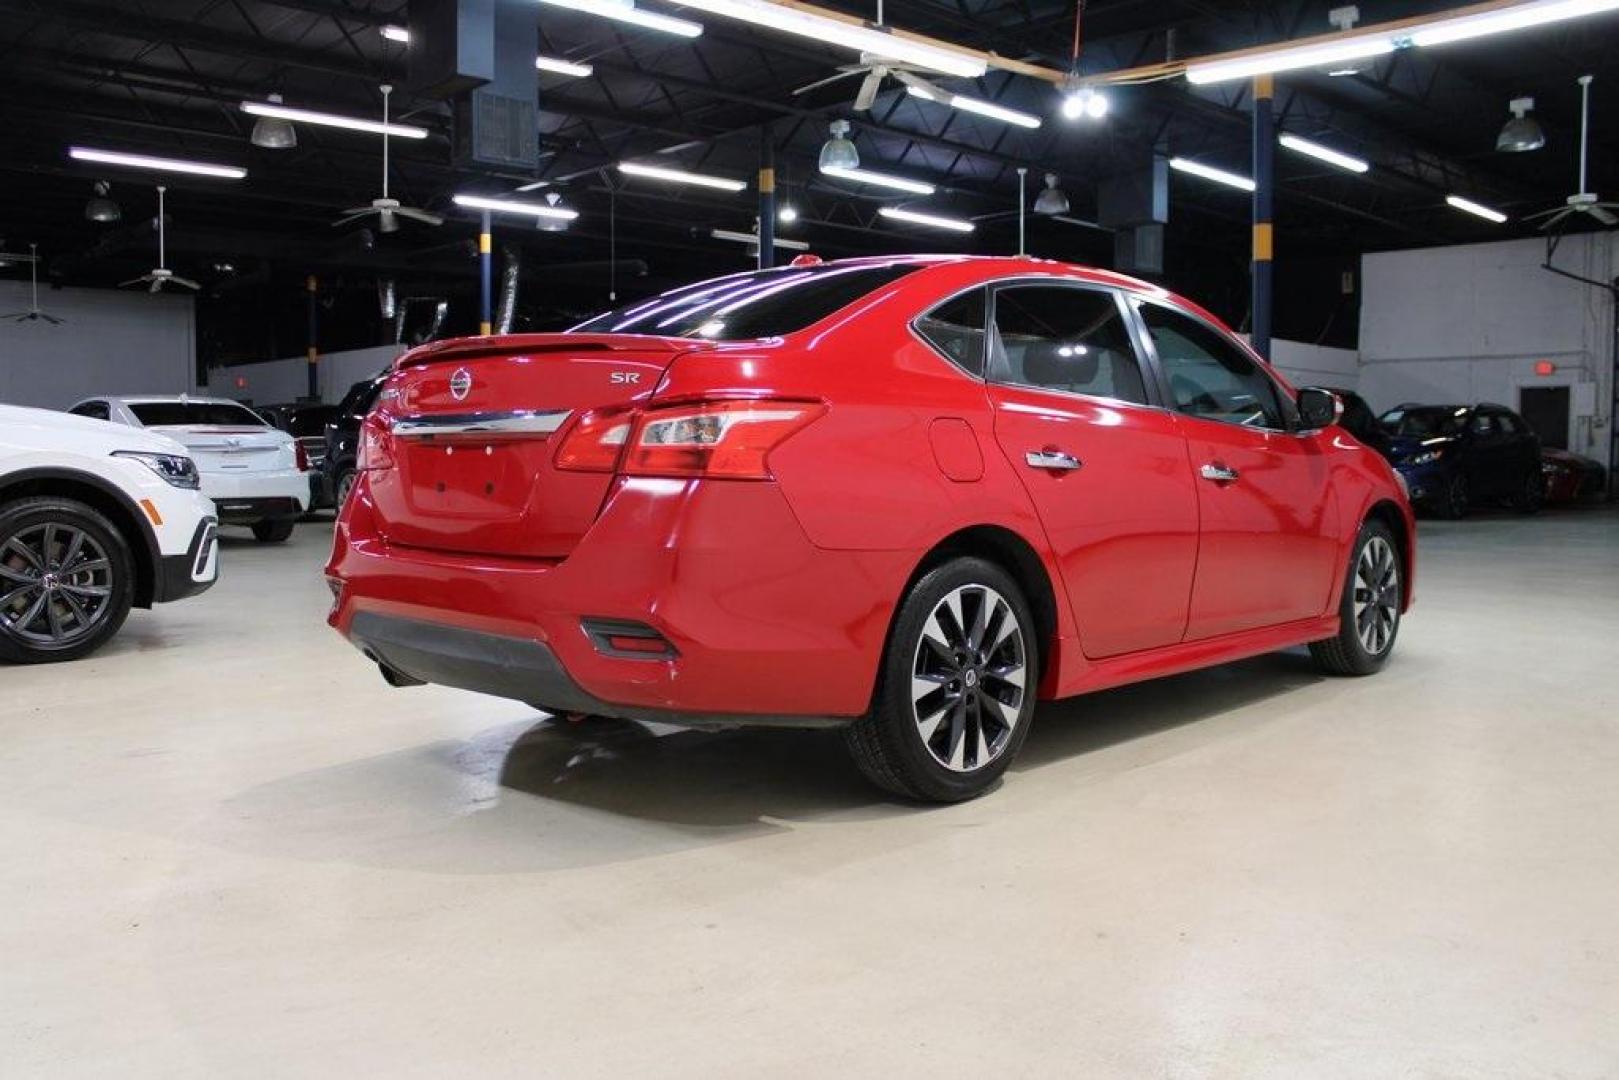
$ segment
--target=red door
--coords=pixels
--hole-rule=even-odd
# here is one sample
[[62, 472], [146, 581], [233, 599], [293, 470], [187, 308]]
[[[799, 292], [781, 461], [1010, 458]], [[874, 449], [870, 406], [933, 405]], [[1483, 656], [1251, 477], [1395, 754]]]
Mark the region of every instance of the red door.
[[1198, 543], [1197, 494], [1177, 416], [1153, 406], [1123, 304], [1112, 291], [1048, 283], [999, 286], [994, 295], [988, 378], [998, 444], [1031, 496], [1061, 570], [1085, 656], [1101, 658], [1180, 642], [1185, 627]]

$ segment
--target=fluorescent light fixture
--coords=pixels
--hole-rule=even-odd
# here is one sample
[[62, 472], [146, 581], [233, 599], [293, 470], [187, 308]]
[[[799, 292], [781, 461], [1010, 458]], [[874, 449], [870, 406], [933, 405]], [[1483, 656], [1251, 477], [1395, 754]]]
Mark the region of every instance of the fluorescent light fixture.
[[1183, 158], [1170, 158], [1169, 164], [1171, 168], [1222, 184], [1252, 193], [1256, 187], [1255, 182], [1247, 177]]
[[617, 165], [619, 170], [628, 175], [663, 180], [669, 182], [689, 184], [733, 192], [741, 192], [747, 185], [741, 181], [669, 168], [626, 162], [622, 162]]
[[1370, 167], [1368, 162], [1337, 151], [1322, 145], [1289, 133], [1283, 133], [1278, 136], [1278, 140], [1282, 146], [1299, 153], [1355, 173], [1366, 173]]
[[854, 24], [763, 0], [675, 0], [682, 6], [809, 38], [822, 43], [844, 47], [873, 56], [959, 77], [977, 77], [985, 73], [988, 65], [983, 59], [968, 53], [947, 49], [885, 30]]
[[890, 207], [880, 207], [879, 214], [888, 218], [931, 227], [961, 232], [972, 232], [976, 226], [969, 221]]
[[639, 9], [632, 0], [538, 0], [542, 3], [583, 14], [593, 15], [690, 38], [700, 36], [703, 30], [701, 24]]
[[535, 65], [538, 70], [573, 77], [587, 77], [593, 74], [593, 69], [592, 65], [574, 63], [561, 58], [540, 55], [535, 57]]
[[833, 166], [820, 169], [822, 174], [852, 181], [886, 187], [919, 195], [932, 195], [936, 190], [935, 185], [862, 168], [842, 168]]
[[[749, 244], [755, 246], [759, 245], [759, 237], [754, 234], [725, 229], [716, 228], [711, 230], [711, 236], [717, 239]], [[779, 237], [773, 237], [773, 246], [791, 250], [804, 251], [809, 249], [810, 245], [802, 241]]]
[[77, 160], [161, 171], [175, 172], [230, 179], [244, 179], [248, 173], [245, 169], [238, 167], [103, 150], [75, 146], [69, 148], [69, 156]]
[[455, 194], [452, 200], [455, 204], [466, 208], [567, 221], [572, 221], [579, 216], [577, 211], [543, 204], [465, 194]]
[[1497, 224], [1505, 223], [1508, 219], [1508, 215], [1494, 209], [1464, 198], [1454, 195], [1449, 195], [1446, 199], [1447, 204], [1456, 209], [1485, 219]]
[[242, 101], [240, 105], [241, 111], [252, 115], [324, 126], [411, 139], [425, 139], [429, 133], [425, 128], [377, 121], [291, 107], [271, 102]]
[[1200, 85], [1328, 65], [1342, 65], [1346, 62], [1387, 54], [1395, 50], [1394, 40], [1387, 34], [1371, 34], [1366, 36], [1292, 48], [1280, 48], [1222, 61], [1188, 65], [1186, 72], [1187, 81]]
[[380, 27], [381, 36], [390, 41], [407, 45], [411, 39], [410, 31], [404, 26], [390, 24]]
[[1491, 11], [1448, 19], [1414, 30], [1410, 34], [1411, 43], [1418, 46], [1434, 46], [1504, 32], [1536, 27], [1568, 19], [1619, 10], [1619, 0], [1537, 0]]
[[913, 85], [907, 85], [907, 91], [910, 95], [932, 101], [937, 101], [959, 110], [973, 113], [1026, 128], [1037, 128], [1041, 126], [1041, 119], [1033, 115], [1001, 106], [990, 102], [957, 94], [947, 94], [943, 97]]

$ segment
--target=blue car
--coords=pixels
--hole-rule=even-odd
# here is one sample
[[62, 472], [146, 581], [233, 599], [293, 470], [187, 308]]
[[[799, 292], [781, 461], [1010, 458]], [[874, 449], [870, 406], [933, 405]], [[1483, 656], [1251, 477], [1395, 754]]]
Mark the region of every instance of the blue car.
[[1461, 518], [1475, 505], [1506, 504], [1526, 513], [1535, 513], [1544, 504], [1546, 494], [1539, 439], [1520, 416], [1504, 406], [1484, 403], [1476, 405], [1402, 405], [1383, 414], [1379, 421], [1388, 441], [1381, 449], [1406, 482], [1413, 505], [1448, 518]]

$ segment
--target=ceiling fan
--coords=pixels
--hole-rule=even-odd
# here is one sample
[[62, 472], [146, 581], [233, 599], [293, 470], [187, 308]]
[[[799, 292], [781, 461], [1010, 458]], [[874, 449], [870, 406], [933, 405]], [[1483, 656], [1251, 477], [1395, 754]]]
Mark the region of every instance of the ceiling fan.
[[37, 267], [39, 261], [36, 244], [31, 243], [29, 255], [4, 252], [0, 252], [0, 265], [9, 265], [20, 262], [26, 262], [30, 265], [31, 288], [31, 308], [26, 312], [8, 314], [0, 317], [18, 322], [29, 321], [44, 321], [52, 325], [60, 325], [65, 321], [40, 310], [38, 302]]
[[1565, 205], [1525, 216], [1524, 220], [1547, 219], [1539, 227], [1543, 232], [1565, 222], [1576, 214], [1587, 214], [1606, 226], [1619, 225], [1619, 217], [1612, 211], [1619, 210], [1619, 203], [1600, 200], [1596, 193], [1587, 191], [1587, 166], [1590, 87], [1594, 77], [1588, 74], [1577, 79], [1582, 89], [1580, 163], [1579, 192], [1565, 199]]
[[927, 69], [899, 63], [867, 53], [862, 53], [859, 64], [845, 65], [839, 68], [839, 73], [792, 90], [794, 97], [841, 80], [861, 74], [865, 76], [856, 95], [852, 108], [856, 111], [866, 111], [870, 109], [882, 87], [883, 79], [891, 77], [923, 97], [938, 101], [948, 101], [951, 94], [916, 73]]
[[369, 206], [353, 208], [344, 211], [345, 216], [334, 222], [334, 227], [340, 227], [374, 214], [378, 220], [378, 230], [383, 233], [393, 233], [399, 230], [398, 218], [405, 218], [433, 226], [442, 225], [444, 219], [439, 215], [416, 208], [403, 206], [397, 199], [390, 198], [388, 193], [389, 153], [388, 128], [390, 95], [393, 87], [383, 83], [380, 88], [383, 100], [382, 163], [382, 196], [372, 200]]
[[199, 283], [177, 275], [166, 266], [166, 222], [164, 209], [166, 188], [162, 185], [156, 187], [158, 198], [158, 210], [157, 223], [159, 246], [159, 255], [158, 266], [137, 278], [120, 283], [119, 287], [125, 287], [141, 284], [149, 284], [149, 292], [156, 294], [161, 292], [164, 286], [171, 283], [192, 290], [200, 289]]

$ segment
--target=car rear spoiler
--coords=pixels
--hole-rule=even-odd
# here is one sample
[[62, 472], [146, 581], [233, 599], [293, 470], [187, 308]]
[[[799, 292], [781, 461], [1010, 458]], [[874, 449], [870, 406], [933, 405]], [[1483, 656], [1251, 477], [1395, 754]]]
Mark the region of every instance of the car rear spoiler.
[[441, 362], [465, 360], [504, 355], [531, 355], [562, 352], [584, 352], [595, 353], [624, 351], [677, 353], [712, 347], [713, 343], [686, 339], [626, 334], [574, 334], [544, 333], [450, 339], [427, 344], [407, 352], [395, 361], [395, 370]]

